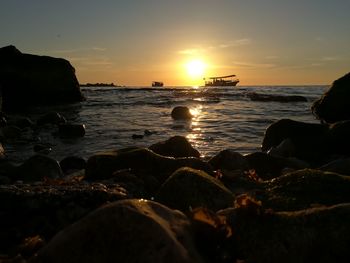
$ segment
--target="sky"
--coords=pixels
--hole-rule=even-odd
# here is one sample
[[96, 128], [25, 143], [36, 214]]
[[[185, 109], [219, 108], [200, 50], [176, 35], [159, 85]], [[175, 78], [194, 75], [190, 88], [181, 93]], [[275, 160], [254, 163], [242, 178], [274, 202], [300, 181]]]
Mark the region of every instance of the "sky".
[[118, 85], [137, 86], [149, 86], [153, 80], [163, 81], [166, 86], [195, 85], [202, 85], [204, 77], [236, 74], [240, 81], [240, 85], [307, 85], [330, 84], [336, 79], [350, 71], [350, 0], [169, 0], [73, 0], [0, 0], [0, 46], [15, 45], [21, 52], [65, 58], [75, 67], [79, 83], [113, 82]]

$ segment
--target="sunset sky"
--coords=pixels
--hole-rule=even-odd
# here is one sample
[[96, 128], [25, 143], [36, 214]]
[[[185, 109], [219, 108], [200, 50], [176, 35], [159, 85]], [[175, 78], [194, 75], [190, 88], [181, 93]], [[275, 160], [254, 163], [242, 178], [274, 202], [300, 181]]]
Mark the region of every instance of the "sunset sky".
[[346, 0], [173, 0], [101, 0], [97, 1], [87, 0], [54, 0], [1, 0], [0, 9], [0, 46], [15, 45], [21, 52], [67, 58], [75, 68], [80, 83], [93, 82], [103, 82], [134, 86], [147, 86], [154, 80], [164, 81], [166, 85], [202, 85], [204, 77], [219, 75], [237, 74], [241, 81], [239, 85], [285, 85], [308, 84], [329, 84], [335, 79], [350, 71], [350, 1]]

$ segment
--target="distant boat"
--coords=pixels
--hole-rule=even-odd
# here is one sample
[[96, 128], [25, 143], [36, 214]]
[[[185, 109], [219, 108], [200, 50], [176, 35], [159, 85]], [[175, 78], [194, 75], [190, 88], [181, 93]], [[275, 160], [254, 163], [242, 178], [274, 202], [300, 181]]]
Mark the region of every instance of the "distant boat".
[[164, 85], [164, 83], [159, 81], [153, 81], [152, 83], [152, 87], [163, 87]]
[[236, 86], [239, 82], [240, 81], [236, 78], [236, 75], [226, 75], [228, 76], [213, 77], [209, 77], [210, 81], [206, 81], [205, 84], [205, 86], [213, 87], [228, 86]]

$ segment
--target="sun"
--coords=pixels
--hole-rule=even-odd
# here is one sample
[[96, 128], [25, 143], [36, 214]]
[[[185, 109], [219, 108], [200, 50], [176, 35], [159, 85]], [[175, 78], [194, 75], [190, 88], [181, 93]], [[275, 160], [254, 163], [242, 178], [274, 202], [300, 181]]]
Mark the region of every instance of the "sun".
[[205, 71], [206, 65], [202, 60], [198, 59], [195, 59], [188, 61], [185, 66], [187, 71], [187, 74], [192, 78], [196, 78], [203, 77]]

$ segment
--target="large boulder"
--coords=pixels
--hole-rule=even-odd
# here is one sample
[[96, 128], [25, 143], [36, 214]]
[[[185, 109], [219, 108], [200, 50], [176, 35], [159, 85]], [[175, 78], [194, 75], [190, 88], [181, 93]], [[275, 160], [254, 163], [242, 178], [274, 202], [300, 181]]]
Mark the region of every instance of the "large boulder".
[[67, 60], [59, 58], [55, 58], [47, 56], [41, 56], [21, 53], [15, 46], [7, 46], [0, 49], [0, 84], [2, 95], [2, 106], [4, 111], [17, 111], [31, 106], [78, 102], [82, 100], [83, 96], [80, 90], [79, 84], [75, 74], [75, 70]]
[[38, 253], [37, 262], [134, 262], [150, 262], [154, 263], [167, 262], [172, 263], [183, 262], [194, 263], [203, 262], [196, 249], [191, 233], [190, 222], [186, 216], [179, 211], [175, 211], [155, 202], [135, 199], [120, 201], [104, 206], [81, 220], [65, 229], [58, 234]]
[[312, 111], [315, 116], [319, 119], [328, 123], [333, 123], [339, 121], [346, 120], [350, 120], [350, 109], [349, 105], [350, 95], [350, 72], [342, 77], [334, 81], [332, 85], [324, 95], [319, 99], [314, 102], [312, 106]]

